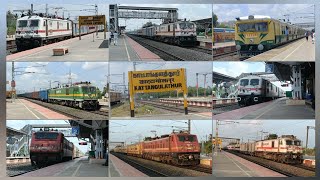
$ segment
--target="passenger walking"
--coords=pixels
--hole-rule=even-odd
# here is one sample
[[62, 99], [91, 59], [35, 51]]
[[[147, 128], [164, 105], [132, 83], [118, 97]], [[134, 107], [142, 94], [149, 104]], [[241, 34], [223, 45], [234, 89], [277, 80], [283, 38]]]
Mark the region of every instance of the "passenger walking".
[[309, 33], [307, 32], [305, 32], [305, 35], [307, 42], [308, 40]]
[[314, 44], [315, 40], [315, 33], [313, 33], [312, 37], [313, 35], [312, 40], [312, 44]]
[[117, 46], [118, 42], [118, 34], [116, 30], [113, 34], [114, 35], [113, 40], [114, 38], [114, 45]]

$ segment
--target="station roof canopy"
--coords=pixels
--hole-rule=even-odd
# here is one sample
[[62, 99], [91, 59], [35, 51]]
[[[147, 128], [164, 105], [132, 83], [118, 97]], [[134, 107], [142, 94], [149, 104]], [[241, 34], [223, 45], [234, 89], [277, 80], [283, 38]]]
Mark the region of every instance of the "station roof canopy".
[[176, 11], [179, 9], [177, 8], [171, 8], [155, 7], [144, 7], [128, 6], [118, 6], [119, 11], [120, 9], [123, 10], [149, 10], [153, 11], [151, 10], [158, 11]]
[[237, 79], [237, 78], [226, 75], [216, 72], [213, 71], [212, 76], [213, 74], [213, 81], [214, 83], [227, 82], [236, 81]]
[[210, 17], [211, 18], [207, 18], [193, 21], [191, 21], [197, 24], [212, 24], [212, 18]]
[[18, 136], [27, 135], [27, 132], [21, 131], [22, 130], [17, 130], [13, 128], [9, 127], [6, 127], [7, 132], [7, 136]]
[[71, 128], [70, 124], [31, 124], [32, 128]]

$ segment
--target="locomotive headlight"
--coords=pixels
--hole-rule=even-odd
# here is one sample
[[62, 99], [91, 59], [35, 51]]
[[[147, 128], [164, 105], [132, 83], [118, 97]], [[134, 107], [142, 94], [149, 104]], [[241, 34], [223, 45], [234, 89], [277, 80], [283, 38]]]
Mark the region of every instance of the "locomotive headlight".
[[241, 46], [240, 45], [236, 45], [236, 49], [239, 50], [241, 50]]
[[261, 44], [258, 45], [258, 50], [262, 51], [264, 48], [265, 47]]

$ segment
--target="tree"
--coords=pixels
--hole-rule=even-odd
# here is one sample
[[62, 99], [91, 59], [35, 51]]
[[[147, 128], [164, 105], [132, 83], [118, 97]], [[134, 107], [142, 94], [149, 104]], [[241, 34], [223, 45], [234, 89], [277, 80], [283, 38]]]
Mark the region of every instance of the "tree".
[[10, 10], [6, 12], [8, 13], [6, 15], [7, 23], [7, 35], [14, 35], [16, 30], [16, 22], [18, 17], [17, 14], [13, 14]]
[[213, 13], [212, 21], [213, 23], [213, 27], [216, 27], [218, 24], [218, 19], [217, 15]]
[[157, 25], [151, 22], [148, 22], [142, 26], [143, 28], [153, 26]]

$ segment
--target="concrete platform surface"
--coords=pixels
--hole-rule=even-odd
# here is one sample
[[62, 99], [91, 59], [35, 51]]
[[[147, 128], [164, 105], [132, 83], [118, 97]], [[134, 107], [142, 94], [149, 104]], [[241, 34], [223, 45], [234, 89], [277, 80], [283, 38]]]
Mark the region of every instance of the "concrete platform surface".
[[184, 120], [188, 119], [193, 120], [211, 120], [212, 118], [212, 112], [203, 112], [199, 113], [190, 113], [187, 115], [185, 115], [181, 113], [172, 113], [168, 114], [150, 115], [151, 116], [146, 115], [133, 117], [115, 117], [111, 115], [111, 120]]
[[89, 162], [88, 157], [81, 157], [83, 158], [78, 158], [71, 161], [66, 162], [53, 165], [34, 171], [24, 174], [21, 176], [30, 177], [53, 177], [57, 176], [62, 177], [107, 177], [109, 176], [108, 172], [108, 168], [107, 166], [103, 166], [100, 164], [89, 164]]
[[293, 106], [290, 105], [286, 105], [286, 99], [288, 98], [281, 98], [279, 99], [258, 104], [249, 106], [234, 110], [222, 113], [217, 115], [213, 115], [213, 119], [228, 120], [251, 119], [314, 119], [315, 117], [315, 111], [308, 105], [300, 105], [302, 106], [297, 105]]
[[215, 43], [213, 47], [215, 50], [215, 48], [219, 48], [226, 47], [235, 46], [235, 42], [233, 41], [229, 41], [231, 42], [223, 42]]
[[244, 159], [232, 154], [223, 151], [218, 153], [216, 156], [213, 156], [213, 176], [218, 177], [287, 177], [283, 175], [258, 165]]
[[159, 56], [150, 51], [133, 40], [129, 37], [125, 35], [121, 35], [118, 39], [118, 44], [116, 45], [115, 46], [113, 40], [110, 44], [110, 61], [134, 61], [141, 60], [150, 61], [154, 60], [159, 61], [157, 60], [162, 60]]
[[6, 104], [7, 119], [19, 119], [17, 120], [25, 119], [23, 120], [32, 119], [42, 119], [40, 120], [47, 119], [71, 119], [71, 118], [64, 115], [51, 110], [31, 102], [24, 99], [15, 99], [13, 102], [11, 99], [7, 99]]
[[248, 61], [307, 61], [315, 61], [315, 44], [312, 44], [310, 37], [308, 42], [305, 38], [301, 38], [303, 39], [298, 40], [282, 46], [275, 48], [263, 53], [245, 60]]
[[[103, 32], [99, 32], [97, 37], [95, 33], [82, 36], [80, 41], [78, 37], [56, 43], [24, 51], [7, 56], [7, 61], [42, 61], [40, 62], [47, 61], [109, 61], [109, 55], [108, 40], [104, 40], [104, 36]], [[68, 53], [62, 56], [53, 56], [53, 49], [62, 47], [68, 47]]]
[[110, 177], [148, 177], [148, 176], [136, 169], [130, 165], [124, 162], [115, 156], [111, 154], [109, 154], [109, 159], [110, 157], [109, 164], [109, 171]]

